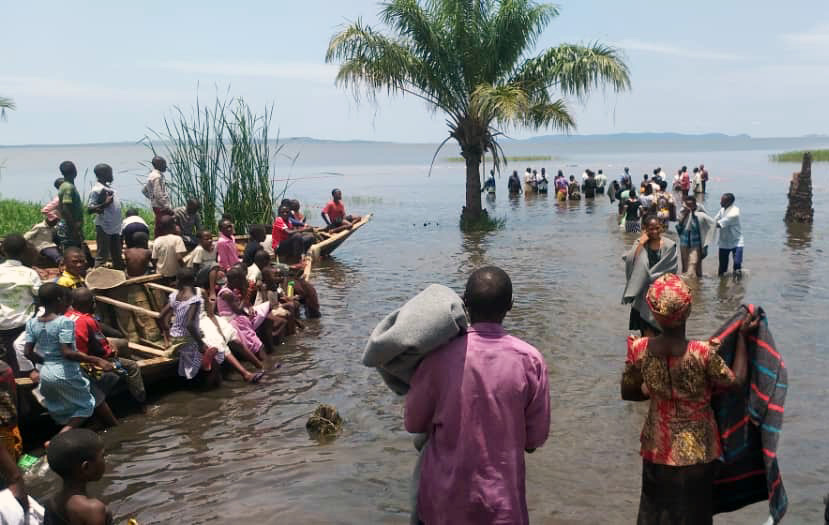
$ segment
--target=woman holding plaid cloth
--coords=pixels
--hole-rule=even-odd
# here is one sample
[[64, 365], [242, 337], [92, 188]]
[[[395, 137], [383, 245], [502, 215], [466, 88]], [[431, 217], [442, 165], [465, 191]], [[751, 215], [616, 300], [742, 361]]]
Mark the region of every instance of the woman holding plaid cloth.
[[622, 400], [651, 402], [641, 435], [641, 454], [643, 459], [642, 488], [638, 519], [638, 525], [695, 525], [712, 523], [712, 484], [722, 450], [716, 421], [710, 404], [712, 393], [719, 389], [737, 388], [745, 383], [747, 376], [746, 338], [749, 332], [757, 328], [758, 318], [750, 317], [743, 322], [732, 370], [716, 352], [718, 342], [686, 340], [686, 322], [691, 310], [692, 298], [688, 286], [675, 274], [665, 274], [654, 281], [647, 293], [647, 304], [662, 329], [662, 334], [654, 337], [629, 338], [626, 363], [621, 385]]

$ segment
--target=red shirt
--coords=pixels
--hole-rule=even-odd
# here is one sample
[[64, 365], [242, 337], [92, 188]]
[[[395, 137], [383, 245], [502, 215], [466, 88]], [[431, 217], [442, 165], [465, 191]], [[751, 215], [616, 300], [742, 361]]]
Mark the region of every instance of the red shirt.
[[98, 355], [99, 357], [108, 358], [114, 356], [114, 351], [102, 331], [97, 321], [91, 314], [80, 312], [70, 308], [64, 315], [75, 322], [75, 346], [78, 351], [84, 354], [90, 355], [89, 349], [90, 341], [90, 337], [94, 337], [97, 341], [104, 353], [100, 356], [97, 347], [91, 355]]
[[323, 211], [328, 217], [330, 221], [335, 222], [341, 220], [345, 217], [345, 209], [344, 205], [342, 201], [336, 202], [332, 200], [324, 207]]
[[290, 225], [285, 222], [281, 217], [277, 217], [273, 223], [272, 232], [272, 246], [275, 251], [281, 242], [290, 237]]

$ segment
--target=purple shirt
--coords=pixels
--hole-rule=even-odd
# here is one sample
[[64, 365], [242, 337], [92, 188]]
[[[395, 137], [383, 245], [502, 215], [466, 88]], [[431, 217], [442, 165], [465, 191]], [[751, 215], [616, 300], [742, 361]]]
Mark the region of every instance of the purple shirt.
[[427, 524], [529, 524], [525, 493], [525, 450], [539, 447], [547, 440], [550, 423], [550, 402], [547, 366], [542, 356], [534, 347], [506, 333], [499, 323], [476, 323], [462, 336], [428, 355], [416, 369], [405, 403], [405, 427], [408, 432], [429, 433], [429, 439], [423, 453], [417, 505], [419, 518]]
[[226, 271], [240, 262], [234, 236], [228, 237], [221, 233], [216, 243], [216, 249], [219, 266]]

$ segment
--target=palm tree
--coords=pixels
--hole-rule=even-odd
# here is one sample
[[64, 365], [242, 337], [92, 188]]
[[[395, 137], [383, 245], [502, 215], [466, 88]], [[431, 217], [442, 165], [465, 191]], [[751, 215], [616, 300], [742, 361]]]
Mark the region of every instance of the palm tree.
[[6, 110], [14, 110], [16, 106], [15, 105], [14, 101], [10, 98], [0, 96], [0, 119], [5, 119], [6, 115]]
[[575, 129], [575, 123], [563, 98], [554, 97], [552, 91], [583, 100], [591, 89], [604, 86], [620, 91], [630, 88], [629, 71], [618, 50], [599, 43], [583, 45], [561, 44], [531, 57], [537, 39], [559, 11], [554, 5], [527, 0], [390, 0], [382, 5], [380, 19], [393, 33], [386, 35], [357, 20], [332, 37], [326, 55], [326, 62], [340, 62], [336, 84], [352, 88], [357, 99], [362, 87], [371, 98], [379, 92], [410, 95], [424, 100], [432, 111], [446, 113], [449, 132], [441, 147], [450, 139], [456, 139], [466, 163], [466, 203], [462, 219], [477, 219], [482, 215], [480, 165], [483, 154], [491, 152], [497, 170], [505, 161], [498, 139], [506, 126], [522, 126], [534, 129], [549, 127], [565, 131]]

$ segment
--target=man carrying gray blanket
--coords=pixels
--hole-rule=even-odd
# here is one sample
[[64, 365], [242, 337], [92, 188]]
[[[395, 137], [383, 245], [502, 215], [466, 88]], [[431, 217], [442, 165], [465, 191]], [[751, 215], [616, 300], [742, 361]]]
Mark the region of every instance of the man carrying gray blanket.
[[525, 452], [532, 452], [547, 440], [550, 422], [550, 405], [547, 367], [542, 356], [534, 347], [506, 333], [501, 323], [512, 306], [512, 286], [509, 276], [500, 268], [486, 267], [475, 271], [467, 282], [464, 300], [472, 324], [466, 332], [424, 358], [412, 376], [405, 406], [405, 427], [408, 432], [428, 433], [428, 444], [423, 450], [417, 502], [418, 517], [423, 523], [453, 525], [491, 523], [528, 524], [529, 520], [525, 494]]

